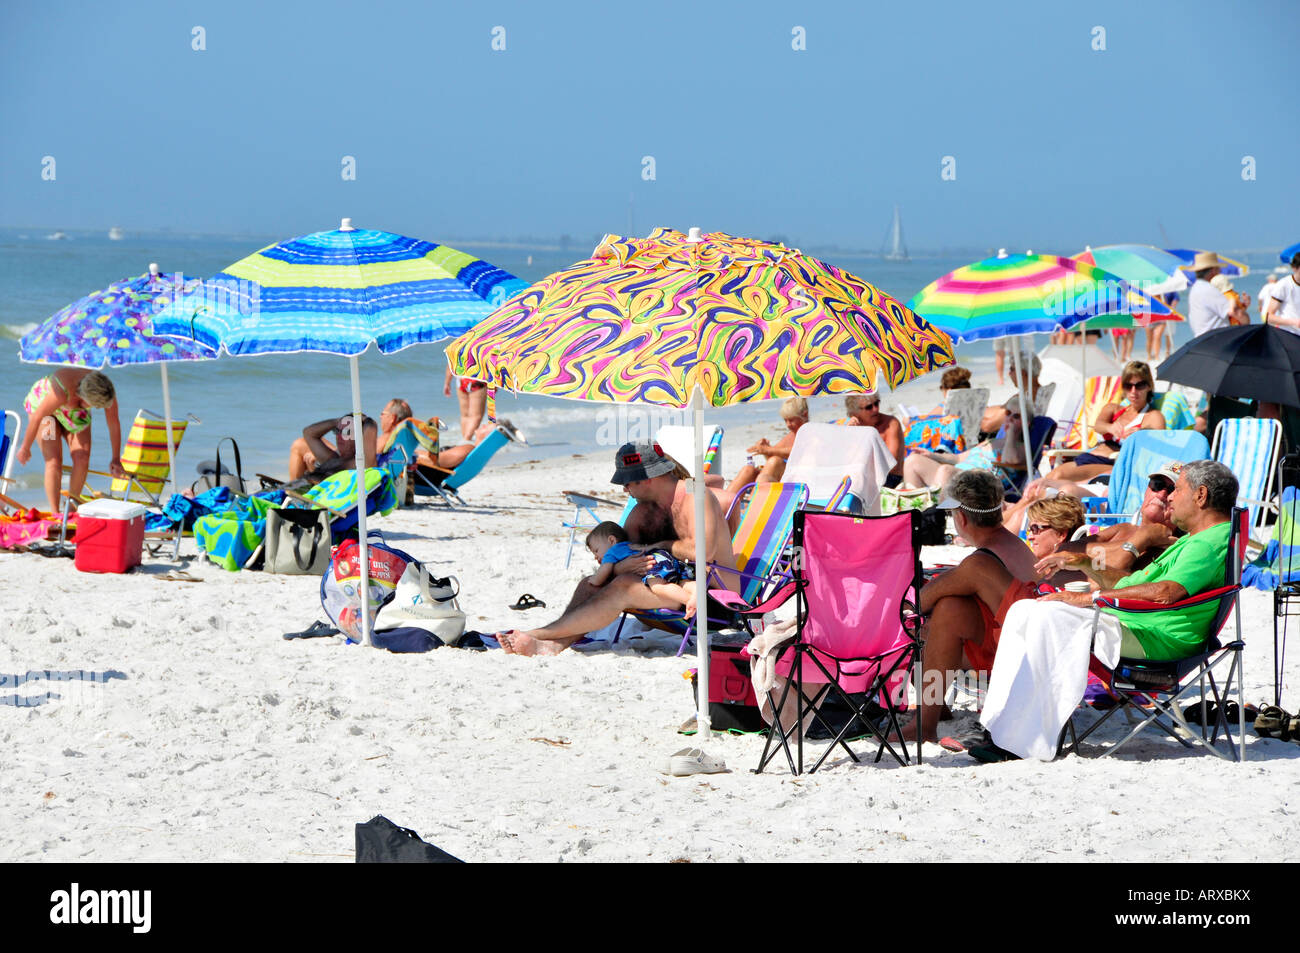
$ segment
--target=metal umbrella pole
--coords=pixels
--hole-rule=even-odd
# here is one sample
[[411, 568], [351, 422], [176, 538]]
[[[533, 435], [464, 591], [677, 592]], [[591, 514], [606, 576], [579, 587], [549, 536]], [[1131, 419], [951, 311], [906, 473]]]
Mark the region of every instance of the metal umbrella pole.
[[697, 646], [697, 736], [707, 739], [711, 730], [709, 710], [709, 686], [708, 569], [706, 539], [706, 488], [704, 465], [703, 413], [703, 395], [697, 383], [692, 398], [694, 425], [694, 471], [693, 486], [695, 533], [696, 597], [696, 612], [695, 619]]
[[358, 355], [352, 355], [349, 359], [350, 364], [353, 407], [353, 433], [358, 521], [359, 558], [361, 574], [360, 583], [361, 605], [361, 644], [371, 646], [371, 636], [369, 614], [369, 573], [365, 482], [366, 474], [363, 421], [359, 376]]

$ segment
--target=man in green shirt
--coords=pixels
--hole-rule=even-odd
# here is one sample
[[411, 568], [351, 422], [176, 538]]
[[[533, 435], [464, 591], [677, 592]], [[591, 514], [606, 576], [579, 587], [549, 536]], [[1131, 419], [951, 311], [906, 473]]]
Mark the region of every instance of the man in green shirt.
[[1039, 571], [1048, 576], [1068, 566], [1085, 570], [1097, 589], [1083, 593], [1064, 592], [1014, 604], [1006, 615], [981, 718], [993, 740], [992, 752], [1052, 760], [1059, 732], [1083, 696], [1090, 653], [1112, 666], [1122, 657], [1168, 660], [1194, 656], [1205, 644], [1217, 606], [1212, 602], [1189, 609], [1140, 613], [1105, 611], [1098, 617], [1093, 603], [1096, 596], [1170, 604], [1223, 585], [1231, 518], [1239, 486], [1233, 472], [1218, 462], [1202, 460], [1182, 466], [1170, 502], [1172, 523], [1187, 534], [1142, 571], [1130, 574], [1093, 565], [1085, 554], [1052, 554], [1038, 563]]
[[[1096, 595], [1170, 604], [1225, 584], [1224, 571], [1230, 528], [1230, 518], [1237, 494], [1237, 480], [1227, 467], [1211, 460], [1170, 466], [1179, 479], [1170, 498], [1171, 522], [1186, 535], [1178, 539], [1146, 568], [1130, 574], [1098, 565], [1085, 553], [1054, 553], [1040, 561], [1037, 568], [1047, 576], [1065, 568], [1084, 570], [1100, 592], [1058, 593], [1042, 599], [1090, 608]], [[1182, 610], [1135, 613], [1108, 609], [1102, 610], [1120, 621], [1124, 637], [1120, 647], [1123, 657], [1171, 660], [1188, 657], [1200, 650], [1218, 606], [1212, 602]]]

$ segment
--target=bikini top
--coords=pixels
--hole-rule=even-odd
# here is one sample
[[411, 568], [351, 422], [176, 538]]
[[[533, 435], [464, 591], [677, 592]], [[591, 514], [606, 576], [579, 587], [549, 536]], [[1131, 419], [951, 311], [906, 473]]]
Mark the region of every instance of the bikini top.
[[[1122, 440], [1138, 430], [1142, 429], [1142, 424], [1146, 413], [1152, 409], [1149, 402], [1143, 409], [1136, 413], [1133, 418], [1122, 426], [1119, 434], [1112, 434], [1112, 438], [1104, 441], [1105, 444], [1113, 449], [1118, 449]], [[1127, 410], [1129, 406], [1122, 406], [1112, 415], [1111, 422], [1118, 420]]]

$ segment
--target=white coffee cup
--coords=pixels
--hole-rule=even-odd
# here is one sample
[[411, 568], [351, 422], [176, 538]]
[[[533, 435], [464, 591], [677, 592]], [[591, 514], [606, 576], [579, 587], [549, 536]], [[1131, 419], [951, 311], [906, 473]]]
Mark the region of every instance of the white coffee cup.
[[1065, 583], [1064, 588], [1066, 592], [1081, 593], [1088, 593], [1091, 589], [1091, 585], [1087, 580], [1081, 581], [1073, 581]]

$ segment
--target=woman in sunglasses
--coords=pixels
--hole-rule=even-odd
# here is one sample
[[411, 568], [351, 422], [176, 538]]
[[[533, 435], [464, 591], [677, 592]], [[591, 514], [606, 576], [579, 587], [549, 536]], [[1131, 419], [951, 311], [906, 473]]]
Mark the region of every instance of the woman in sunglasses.
[[1111, 472], [1122, 442], [1127, 436], [1140, 429], [1162, 430], [1167, 427], [1162, 413], [1154, 408], [1154, 381], [1150, 367], [1146, 363], [1135, 361], [1125, 365], [1122, 376], [1123, 401], [1108, 403], [1100, 409], [1092, 428], [1103, 441], [1068, 462], [1060, 465], [1048, 474], [1048, 478], [1082, 483]]
[[1074, 533], [1084, 522], [1084, 511], [1082, 503], [1076, 498], [1069, 496], [1058, 496], [1054, 498], [1039, 500], [1029, 506], [1026, 539], [1036, 558], [1041, 559], [1057, 551], [1063, 543], [1068, 542]]

